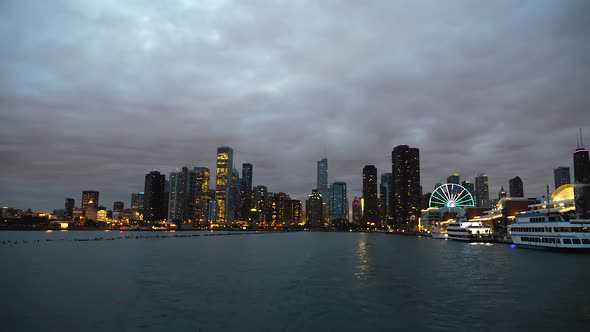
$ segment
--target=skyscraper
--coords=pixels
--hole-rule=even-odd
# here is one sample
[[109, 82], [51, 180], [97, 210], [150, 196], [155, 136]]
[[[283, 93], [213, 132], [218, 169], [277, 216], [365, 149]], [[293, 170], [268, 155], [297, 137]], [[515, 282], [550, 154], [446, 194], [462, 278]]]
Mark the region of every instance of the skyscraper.
[[156, 221], [165, 219], [167, 212], [167, 202], [168, 198], [164, 190], [165, 184], [165, 175], [161, 174], [157, 171], [152, 171], [145, 176], [144, 201], [144, 221]]
[[331, 219], [332, 223], [337, 222], [344, 222], [348, 221], [347, 198], [347, 186], [346, 182], [334, 182], [331, 186], [331, 192], [330, 196], [332, 201], [331, 204], [332, 208], [331, 213]]
[[169, 184], [169, 193], [168, 220], [178, 222], [182, 222], [193, 221], [195, 218], [195, 207], [197, 179], [197, 173], [193, 170], [189, 170], [186, 166], [181, 169], [178, 169], [170, 173]]
[[578, 142], [578, 146], [575, 151], [573, 156], [574, 160], [574, 184], [590, 184], [590, 163], [589, 154], [588, 150], [583, 147], [583, 141], [582, 134], [580, 128], [580, 137]]
[[381, 182], [379, 188], [379, 195], [380, 193], [379, 203], [381, 227], [384, 227], [389, 224], [393, 221], [393, 214], [391, 200], [392, 191], [391, 190], [393, 178], [393, 173], [382, 173], [381, 178]]
[[122, 212], [124, 209], [124, 202], [120, 201], [115, 201], [113, 205], [113, 211], [118, 212]]
[[394, 148], [392, 152], [392, 163], [393, 185], [392, 191], [393, 219], [396, 228], [416, 229], [418, 225], [418, 219], [421, 215], [421, 197], [420, 172], [419, 149], [410, 147], [406, 145], [399, 145]]
[[73, 218], [73, 212], [75, 205], [75, 200], [72, 198], [66, 198], [65, 203], [65, 216], [70, 219]]
[[250, 211], [252, 207], [252, 180], [253, 168], [252, 164], [248, 163], [242, 163], [242, 177], [240, 185], [239, 202], [239, 209], [238, 220], [243, 221], [248, 221], [250, 218]]
[[267, 223], [266, 216], [267, 215], [266, 210], [266, 198], [268, 190], [266, 186], [260, 185], [254, 188], [254, 197], [253, 206], [256, 211], [254, 214], [252, 222], [256, 222], [258, 225], [258, 227], [263, 227]]
[[377, 168], [373, 165], [366, 165], [363, 169], [363, 189], [364, 209], [362, 213], [363, 215], [363, 227], [365, 227], [370, 223], [374, 223], [376, 226], [379, 222], [378, 203], [377, 186]]
[[510, 197], [524, 197], [524, 194], [523, 183], [520, 177], [516, 177], [509, 180], [509, 191]]
[[217, 207], [216, 205], [217, 212], [216, 223], [225, 226], [228, 222], [228, 203], [231, 198], [230, 190], [231, 190], [233, 174], [233, 149], [226, 146], [218, 147], [216, 170], [216, 193]]
[[[317, 161], [317, 189], [319, 193], [322, 197], [323, 203], [327, 205], [329, 211], [330, 200], [329, 196], [328, 177], [328, 161], [325, 157], [321, 160]], [[325, 215], [324, 218], [327, 219], [329, 218], [329, 215]]]
[[571, 183], [570, 173], [570, 169], [571, 168], [562, 166], [563, 167], [558, 167], [554, 169], [554, 177], [555, 189], [559, 188], [562, 185]]
[[323, 200], [321, 195], [318, 190], [314, 189], [310, 195], [308, 201], [306, 205], [307, 221], [309, 227], [315, 228], [319, 228], [323, 226]]
[[193, 169], [195, 173], [196, 180], [195, 191], [195, 220], [202, 227], [206, 226], [208, 218], [208, 210], [209, 204], [208, 204], [210, 185], [210, 170], [205, 167], [194, 167]]
[[478, 207], [489, 207], [490, 205], [489, 194], [489, 190], [488, 177], [485, 173], [480, 173], [475, 177], [476, 205]]
[[468, 190], [468, 191], [474, 198], [475, 201], [475, 189], [474, 185], [471, 181], [467, 180], [463, 180], [461, 184], [464, 188]]
[[447, 183], [456, 184], [460, 184], [460, 174], [458, 173], [452, 173], [451, 175], [447, 177]]
[[360, 200], [358, 197], [354, 197], [352, 204], [352, 221], [356, 226], [360, 225], [362, 217], [362, 209]]
[[99, 198], [99, 192], [97, 191], [83, 191], [82, 200], [82, 208], [85, 214], [88, 209], [90, 208], [96, 211], [98, 210]]

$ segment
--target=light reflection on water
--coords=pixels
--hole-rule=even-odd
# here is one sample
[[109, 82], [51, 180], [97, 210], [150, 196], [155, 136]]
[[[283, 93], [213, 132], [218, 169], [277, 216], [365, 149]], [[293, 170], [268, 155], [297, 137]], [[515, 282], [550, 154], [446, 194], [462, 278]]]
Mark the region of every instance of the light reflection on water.
[[359, 286], [364, 287], [368, 286], [370, 284], [374, 268], [372, 260], [372, 257], [370, 257], [370, 245], [367, 239], [368, 234], [364, 233], [360, 233], [358, 237], [357, 252], [356, 250], [358, 261], [354, 274], [359, 282]]

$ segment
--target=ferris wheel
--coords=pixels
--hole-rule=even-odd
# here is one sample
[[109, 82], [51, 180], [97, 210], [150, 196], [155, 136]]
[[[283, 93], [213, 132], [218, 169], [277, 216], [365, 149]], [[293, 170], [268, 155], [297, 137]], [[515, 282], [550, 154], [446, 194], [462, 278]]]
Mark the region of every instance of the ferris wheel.
[[453, 208], [455, 207], [460, 208], [471, 207], [475, 206], [473, 197], [469, 191], [464, 187], [457, 184], [447, 183], [441, 185], [434, 190], [430, 197], [429, 207], [434, 208], [449, 207]]

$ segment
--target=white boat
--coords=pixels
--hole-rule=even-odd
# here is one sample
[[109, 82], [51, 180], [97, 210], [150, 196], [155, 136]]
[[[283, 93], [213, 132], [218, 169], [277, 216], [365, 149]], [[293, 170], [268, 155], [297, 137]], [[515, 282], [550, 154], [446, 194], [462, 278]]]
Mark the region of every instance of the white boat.
[[590, 249], [590, 220], [586, 219], [576, 219], [566, 220], [563, 215], [558, 213], [536, 212], [527, 212], [516, 216], [515, 222], [508, 226], [508, 231], [514, 244], [521, 247], [525, 247], [547, 249]]
[[483, 225], [483, 222], [463, 221], [456, 221], [448, 224], [447, 231], [448, 239], [463, 241], [476, 242], [489, 242], [493, 241], [491, 227]]
[[447, 239], [448, 235], [447, 230], [447, 225], [449, 224], [435, 224], [432, 226], [431, 233], [431, 237], [437, 239]]

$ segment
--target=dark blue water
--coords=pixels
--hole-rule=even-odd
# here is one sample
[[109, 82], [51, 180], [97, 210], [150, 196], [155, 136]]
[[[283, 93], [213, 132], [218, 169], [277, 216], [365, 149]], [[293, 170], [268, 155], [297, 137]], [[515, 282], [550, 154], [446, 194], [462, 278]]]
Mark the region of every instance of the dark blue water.
[[[5, 331], [281, 331], [384, 331], [401, 330], [428, 331], [560, 331], [568, 329], [590, 330], [590, 255], [547, 252], [513, 248], [503, 244], [477, 245], [426, 238], [368, 233], [283, 233], [218, 236], [116, 239], [122, 236], [136, 236], [142, 233], [93, 232], [0, 232], [0, 241], [12, 240], [0, 246], [1, 273], [0, 330]], [[113, 238], [117, 240], [78, 242], [74, 238]], [[143, 233], [147, 238], [159, 233]]]

